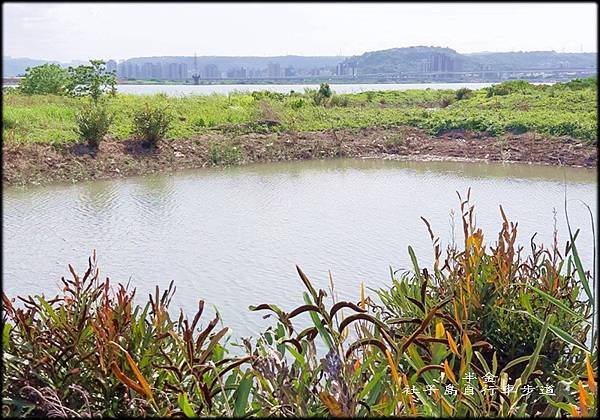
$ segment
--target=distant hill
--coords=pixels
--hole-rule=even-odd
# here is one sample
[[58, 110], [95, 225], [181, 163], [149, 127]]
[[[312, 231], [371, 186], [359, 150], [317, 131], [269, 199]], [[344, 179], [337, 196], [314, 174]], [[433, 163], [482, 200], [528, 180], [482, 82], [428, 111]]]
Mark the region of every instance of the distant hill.
[[530, 52], [500, 52], [492, 53], [488, 52], [465, 54], [466, 57], [481, 65], [491, 66], [495, 70], [532, 69], [558, 68], [562, 67], [579, 68], [597, 68], [597, 53], [558, 53], [554, 51], [532, 51]]
[[58, 64], [63, 67], [74, 66], [87, 63], [86, 62], [77, 60], [67, 63], [63, 63], [56, 61], [45, 60], [26, 58], [15, 58], [8, 56], [2, 56], [2, 77], [12, 77], [24, 74], [27, 67], [32, 67], [42, 65], [47, 63]]
[[358, 75], [409, 72], [438, 71], [468, 71], [485, 69], [490, 70], [513, 70], [527, 69], [572, 68], [596, 68], [597, 53], [559, 53], [552, 51], [514, 52], [503, 52], [499, 53], [489, 52], [466, 54], [461, 54], [450, 48], [415, 46], [416, 47], [398, 48], [369, 52], [346, 59], [343, 64], [358, 68]]
[[[304, 69], [326, 67], [334, 67], [348, 57], [344, 56], [304, 56], [289, 55], [285, 56], [264, 57], [254, 56], [242, 57], [244, 56], [197, 56], [197, 64], [199, 68], [209, 64], [217, 65], [220, 69], [225, 70], [242, 67], [251, 68], [266, 68], [270, 63], [279, 64], [282, 68], [291, 66], [300, 69]], [[192, 69], [194, 65], [194, 56], [162, 56], [160, 57], [139, 57], [131, 58], [124, 61], [136, 64], [151, 63], [185, 63]]]
[[[486, 52], [462, 54], [450, 48], [426, 46], [415, 46], [368, 52], [361, 55], [349, 57], [343, 56], [302, 56], [292, 55], [268, 57], [252, 56], [200, 56], [196, 58], [199, 71], [209, 64], [215, 64], [221, 72], [243, 67], [248, 68], [265, 69], [270, 64], [278, 64], [281, 68], [292, 67], [301, 71], [307, 71], [317, 68], [335, 68], [338, 64], [356, 68], [359, 75], [393, 74], [403, 73], [442, 72], [484, 70], [506, 70], [564, 68], [585, 68], [596, 69], [597, 53], [558, 53], [554, 51], [512, 52]], [[55, 63], [65, 66], [83, 64], [80, 60], [67, 63], [27, 58], [15, 58], [3, 55], [3, 77], [22, 75], [27, 67], [50, 63]], [[137, 64], [150, 63], [186, 63], [190, 72], [194, 67], [194, 56], [158, 56], [156, 57], [134, 57], [124, 61]]]
[[452, 61], [455, 67], [463, 67], [468, 61], [467, 57], [462, 56], [454, 50], [449, 48], [418, 46], [403, 48], [396, 48], [365, 53], [359, 56], [352, 56], [342, 63], [359, 68], [359, 74], [393, 73], [408, 72], [416, 72], [423, 71], [429, 60], [433, 60], [437, 58], [446, 59]]

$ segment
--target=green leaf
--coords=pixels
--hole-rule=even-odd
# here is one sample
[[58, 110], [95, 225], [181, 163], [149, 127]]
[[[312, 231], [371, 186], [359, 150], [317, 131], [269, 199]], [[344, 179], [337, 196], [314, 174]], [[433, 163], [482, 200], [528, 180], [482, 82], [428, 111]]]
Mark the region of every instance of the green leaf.
[[[333, 347], [333, 343], [329, 334], [325, 329], [318, 315], [315, 312], [311, 311], [309, 313], [312, 320], [320, 335], [323, 339], [329, 351]], [[304, 301], [308, 304], [312, 304], [309, 295], [305, 292], [303, 292]]]
[[364, 387], [360, 392], [358, 395], [358, 399], [361, 400], [367, 395], [368, 395], [371, 390], [380, 380], [383, 375], [387, 370], [387, 365], [383, 364], [382, 363], [382, 368], [375, 372], [371, 379]]
[[298, 362], [301, 366], [302, 368], [306, 368], [306, 363], [303, 356], [300, 354], [294, 346], [289, 344], [284, 344], [287, 349], [293, 356]]
[[12, 327], [10, 324], [6, 323], [3, 326], [3, 334], [2, 345], [3, 351], [7, 351], [9, 345], [10, 339], [10, 334]]
[[567, 312], [572, 315], [576, 317], [582, 321], [589, 324], [589, 322], [579, 314], [568, 307], [557, 299], [543, 291], [535, 287], [530, 285], [524, 284], [526, 286], [530, 288], [540, 295]]
[[512, 367], [520, 363], [522, 363], [528, 360], [533, 356], [529, 355], [525, 355], [527, 356], [522, 356], [515, 359], [506, 364], [506, 366], [502, 369], [500, 373], [502, 373], [506, 371]]
[[180, 393], [178, 397], [178, 405], [185, 415], [187, 417], [193, 418], [198, 417], [192, 408], [189, 402], [187, 395], [187, 393]]
[[522, 384], [526, 384], [529, 377], [535, 368], [537, 364], [539, 357], [550, 323], [550, 316], [548, 316], [543, 324], [543, 326], [534, 351], [528, 364], [522, 374], [520, 378]]
[[[589, 283], [585, 275], [581, 261], [577, 249], [573, 235], [572, 236], [570, 232], [571, 238], [571, 242], [572, 244], [571, 251], [573, 255], [576, 268], [579, 278], [585, 290], [588, 297], [593, 304], [594, 300], [594, 297], [589, 285]], [[576, 233], [576, 236], [579, 231], [579, 229]]]
[[241, 380], [239, 385], [235, 392], [234, 413], [234, 417], [240, 417], [245, 415], [248, 402], [248, 399], [253, 380], [252, 375], [248, 375], [243, 379]]
[[[563, 340], [568, 343], [586, 352], [590, 352], [584, 345], [574, 338], [569, 334], [560, 328], [550, 324], [548, 327], [555, 335]], [[524, 312], [541, 324], [545, 324], [541, 320], [531, 313]]]
[[419, 281], [423, 281], [423, 280], [418, 263], [415, 253], [412, 247], [409, 244], [408, 248], [408, 252], [410, 256], [414, 268], [415, 274], [415, 275]]
[[59, 319], [54, 310], [45, 300], [44, 298], [40, 296], [36, 296], [38, 300], [43, 307], [44, 309], [47, 313], [52, 319], [54, 321], [58, 323]]

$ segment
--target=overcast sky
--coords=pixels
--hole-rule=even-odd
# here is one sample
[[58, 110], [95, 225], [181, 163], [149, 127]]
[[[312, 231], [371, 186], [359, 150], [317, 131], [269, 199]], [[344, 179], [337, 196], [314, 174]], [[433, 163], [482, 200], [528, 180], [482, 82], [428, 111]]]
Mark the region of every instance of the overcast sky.
[[597, 8], [595, 3], [544, 4], [536, 3], [475, 4], [471, 3], [442, 4], [372, 3], [367, 4], [335, 3], [272, 4], [266, 3], [241, 4], [139, 3], [119, 4], [115, 3], [3, 3], [3, 55], [65, 61], [98, 58], [117, 60], [138, 56], [183, 55], [250, 55], [265, 56], [295, 54], [300, 55], [356, 55], [375, 50], [418, 45], [450, 47], [460, 52], [554, 50], [560, 52], [596, 52]]

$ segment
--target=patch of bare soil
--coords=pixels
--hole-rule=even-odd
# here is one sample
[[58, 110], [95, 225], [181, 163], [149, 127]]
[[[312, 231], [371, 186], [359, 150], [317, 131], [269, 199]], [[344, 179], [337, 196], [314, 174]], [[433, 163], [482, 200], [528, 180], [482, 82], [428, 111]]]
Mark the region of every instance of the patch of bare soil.
[[595, 144], [588, 144], [569, 138], [542, 138], [531, 133], [494, 137], [484, 133], [474, 133], [462, 130], [453, 130], [433, 137], [423, 130], [408, 127], [386, 129], [380, 128], [333, 130], [315, 132], [287, 132], [264, 134], [213, 134], [161, 142], [155, 149], [136, 140], [105, 139], [97, 150], [91, 150], [85, 145], [3, 144], [3, 185], [23, 185], [120, 177], [226, 164], [349, 157], [378, 157], [421, 160], [439, 159], [534, 163], [587, 167], [597, 167], [597, 149]]

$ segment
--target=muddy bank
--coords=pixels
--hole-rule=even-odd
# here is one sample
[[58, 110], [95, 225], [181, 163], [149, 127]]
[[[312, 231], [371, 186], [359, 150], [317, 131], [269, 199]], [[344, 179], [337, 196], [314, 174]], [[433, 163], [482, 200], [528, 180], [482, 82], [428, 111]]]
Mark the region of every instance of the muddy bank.
[[257, 134], [213, 134], [184, 139], [164, 141], [155, 150], [144, 147], [140, 141], [106, 139], [95, 154], [82, 145], [3, 144], [3, 185], [25, 185], [113, 178], [219, 165], [344, 157], [374, 157], [427, 160], [438, 159], [499, 161], [589, 167], [597, 167], [597, 146], [567, 138], [545, 139], [530, 133], [497, 137], [457, 130], [437, 136], [432, 136], [419, 129], [405, 127], [388, 129], [379, 128], [338, 130], [334, 131]]

